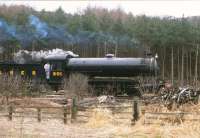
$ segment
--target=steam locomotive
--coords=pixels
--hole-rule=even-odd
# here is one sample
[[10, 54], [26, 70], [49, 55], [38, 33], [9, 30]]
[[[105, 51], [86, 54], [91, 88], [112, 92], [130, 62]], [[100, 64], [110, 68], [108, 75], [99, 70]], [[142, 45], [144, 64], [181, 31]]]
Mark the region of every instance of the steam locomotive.
[[[83, 58], [67, 56], [60, 55], [48, 56], [39, 63], [28, 63], [22, 64], [6, 62], [0, 62], [0, 75], [6, 73], [12, 75], [18, 74], [24, 77], [28, 77], [35, 80], [39, 82], [44, 82], [46, 83], [56, 90], [61, 88], [64, 78], [69, 76], [70, 74], [77, 73], [86, 74], [89, 78], [89, 85], [96, 91], [97, 95], [101, 94], [105, 89], [111, 86], [109, 90], [113, 92], [118, 95], [119, 94], [126, 94], [130, 95], [136, 92], [138, 81], [131, 78], [138, 76], [154, 76], [158, 74], [159, 69], [155, 58], [151, 57], [145, 58], [123, 58], [115, 57], [111, 54], [107, 54], [106, 57], [100, 58]], [[46, 79], [46, 75], [44, 66], [47, 62], [50, 66], [50, 75], [49, 79]]]

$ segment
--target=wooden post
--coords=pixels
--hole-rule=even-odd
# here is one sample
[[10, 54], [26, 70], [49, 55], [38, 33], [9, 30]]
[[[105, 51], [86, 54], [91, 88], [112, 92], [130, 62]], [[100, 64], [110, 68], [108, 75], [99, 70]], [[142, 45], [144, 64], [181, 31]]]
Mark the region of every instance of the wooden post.
[[139, 110], [138, 97], [134, 97], [133, 104], [133, 115], [132, 124], [135, 124], [135, 120], [136, 122], [139, 118]]
[[67, 106], [64, 106], [63, 110], [64, 108], [63, 116], [64, 114], [64, 124], [67, 124]]
[[71, 119], [72, 123], [74, 119], [75, 121], [76, 117], [77, 110], [76, 103], [76, 99], [74, 97], [72, 100], [71, 113]]
[[41, 108], [37, 108], [38, 114], [38, 122], [41, 122]]
[[13, 106], [11, 104], [9, 107], [9, 120], [12, 121], [13, 108]]

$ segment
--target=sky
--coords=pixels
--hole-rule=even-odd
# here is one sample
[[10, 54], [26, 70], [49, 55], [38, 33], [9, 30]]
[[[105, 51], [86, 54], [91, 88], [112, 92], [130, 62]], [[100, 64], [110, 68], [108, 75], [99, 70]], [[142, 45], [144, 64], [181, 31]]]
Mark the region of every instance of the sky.
[[43, 9], [47, 11], [53, 11], [60, 7], [67, 13], [76, 13], [76, 12], [84, 10], [87, 6], [94, 7], [102, 7], [106, 8], [110, 10], [115, 9], [120, 7], [122, 9], [126, 12], [128, 13], [130, 12], [134, 15], [139, 15], [144, 14], [150, 16], [169, 16], [182, 17], [184, 13], [184, 17], [191, 16], [196, 16], [200, 15], [200, 1], [196, 0], [182, 0], [184, 1], [178, 0], [167, 0], [169, 1], [161, 0], [154, 0], [156, 1], [148, 0], [135, 0], [131, 1], [127, 0], [122, 1], [114, 0], [116, 1], [109, 0], [105, 1], [105, 0], [98, 1], [92, 0], [94, 1], [88, 1], [84, 0], [80, 1], [77, 0], [73, 1], [40, 1], [42, 0], [36, 1], [38, 0], [30, 1], [22, 1], [24, 0], [19, 1], [9, 0], [11, 1], [5, 0], [0, 0], [0, 6], [1, 4], [12, 5], [27, 5], [39, 11]]

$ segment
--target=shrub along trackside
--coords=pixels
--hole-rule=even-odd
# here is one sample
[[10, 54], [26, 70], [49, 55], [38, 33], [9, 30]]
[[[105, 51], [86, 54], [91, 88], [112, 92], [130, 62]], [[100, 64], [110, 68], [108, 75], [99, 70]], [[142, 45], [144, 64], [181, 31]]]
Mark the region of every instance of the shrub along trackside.
[[33, 94], [39, 91], [40, 91], [38, 87], [38, 89], [34, 89], [33, 83], [29, 79], [23, 78], [22, 77], [17, 75], [13, 76], [5, 74], [0, 76], [0, 96], [2, 96], [2, 103], [5, 104], [5, 101], [8, 105], [10, 97], [11, 98], [20, 98], [28, 96], [33, 96]]

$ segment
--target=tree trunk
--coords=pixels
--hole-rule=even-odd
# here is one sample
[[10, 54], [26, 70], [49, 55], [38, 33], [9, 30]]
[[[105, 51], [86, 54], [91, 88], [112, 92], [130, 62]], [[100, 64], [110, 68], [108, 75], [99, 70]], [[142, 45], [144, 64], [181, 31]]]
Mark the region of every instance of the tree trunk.
[[165, 60], [166, 50], [164, 46], [163, 60], [162, 63], [162, 78], [164, 81], [165, 77]]
[[118, 44], [116, 42], [115, 49], [115, 57], [117, 57], [117, 56], [118, 52], [117, 54], [118, 50]]
[[194, 78], [195, 82], [195, 87], [197, 90], [197, 86], [198, 72], [198, 49], [199, 45], [197, 43], [197, 46], [196, 49], [197, 47], [196, 52], [196, 57], [195, 70], [195, 80]]
[[181, 84], [183, 87], [184, 83], [184, 47], [182, 45], [182, 61], [181, 74]]
[[180, 51], [178, 47], [178, 59], [177, 70], [178, 80], [179, 85], [180, 83]]
[[97, 57], [100, 57], [100, 48], [98, 44], [97, 47]]
[[192, 72], [191, 73], [192, 69], [191, 70], [192, 66], [191, 68], [192, 65], [192, 54], [191, 56], [192, 52], [190, 50], [190, 57], [189, 61], [190, 59], [189, 64], [189, 82], [191, 85]]
[[174, 83], [174, 60], [173, 57], [174, 59], [173, 52], [173, 47], [172, 45], [171, 58], [171, 82], [173, 87]]
[[188, 85], [189, 75], [189, 68], [188, 70], [189, 66], [189, 62], [188, 64], [189, 60], [188, 51], [186, 54], [186, 82]]
[[107, 53], [108, 55], [107, 50], [107, 44], [105, 40], [104, 45], [104, 57]]
[[177, 70], [178, 80], [179, 85], [180, 83], [180, 51], [178, 47], [178, 61]]

